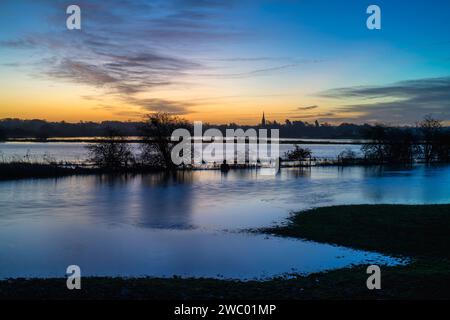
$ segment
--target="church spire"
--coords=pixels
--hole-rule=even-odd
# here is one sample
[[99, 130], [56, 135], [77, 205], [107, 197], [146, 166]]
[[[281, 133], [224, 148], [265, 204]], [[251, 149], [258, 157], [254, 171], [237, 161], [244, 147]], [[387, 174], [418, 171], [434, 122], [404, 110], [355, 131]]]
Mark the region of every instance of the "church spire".
[[265, 127], [266, 125], [265, 113], [263, 111], [263, 114], [261, 124], [262, 127]]

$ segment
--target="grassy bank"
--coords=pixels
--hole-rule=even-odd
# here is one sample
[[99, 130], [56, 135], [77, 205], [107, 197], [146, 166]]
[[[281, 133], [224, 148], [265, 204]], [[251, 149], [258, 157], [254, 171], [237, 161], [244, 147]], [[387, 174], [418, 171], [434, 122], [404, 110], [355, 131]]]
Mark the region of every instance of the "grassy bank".
[[450, 258], [450, 205], [351, 205], [320, 208], [298, 213], [292, 216], [287, 225], [261, 230], [265, 232], [282, 236], [295, 237], [361, 249], [396, 255], [413, 256], [413, 257]]
[[0, 181], [5, 180], [27, 179], [42, 178], [55, 178], [76, 175], [108, 174], [137, 174], [155, 172], [160, 172], [163, 170], [156, 168], [139, 166], [135, 166], [126, 168], [117, 168], [113, 169], [92, 167], [72, 164], [65, 165], [59, 164], [36, 163], [28, 162], [10, 162], [8, 163], [0, 163]]
[[[136, 165], [127, 167], [115, 168], [105, 168], [93, 167], [88, 165], [66, 164], [32, 163], [34, 162], [0, 162], [0, 181], [5, 180], [30, 179], [39, 178], [55, 178], [76, 175], [101, 174], [139, 174], [155, 172], [164, 172], [164, 168]], [[197, 167], [181, 167], [177, 170], [220, 170], [220, 165], [216, 165], [215, 167]], [[244, 165], [230, 165], [230, 170], [255, 170], [256, 166]], [[328, 162], [324, 162], [319, 165], [328, 166], [337, 165], [336, 163]], [[298, 165], [295, 167], [310, 167], [310, 165]]]
[[288, 279], [282, 278], [265, 281], [250, 281], [246, 282], [208, 279], [163, 279], [147, 278], [133, 279], [111, 278], [83, 278], [81, 291], [68, 291], [65, 286], [65, 279], [30, 280], [18, 279], [0, 282], [0, 299], [25, 298], [80, 299], [222, 299], [450, 299], [450, 205], [430, 206], [396, 206], [378, 205], [376, 206], [343, 206], [317, 209], [293, 215], [288, 225], [262, 230], [264, 232], [284, 236], [295, 237], [375, 251], [398, 256], [407, 256], [412, 258], [412, 264], [393, 267], [382, 267], [382, 290], [369, 291], [366, 286], [366, 266], [358, 266]]
[[9, 163], [0, 163], [0, 180], [12, 180], [16, 179], [37, 178], [62, 177], [77, 174], [85, 174], [91, 172], [87, 169], [76, 167], [65, 167], [60, 165], [52, 164], [37, 163], [19, 162], [11, 162]]
[[[103, 168], [90, 166], [89, 164], [70, 164], [72, 163], [62, 164], [37, 163], [29, 162], [0, 162], [0, 180], [32, 179], [37, 178], [55, 178], [76, 175], [99, 174], [138, 174], [156, 172], [162, 172], [167, 171], [160, 167], [153, 167], [138, 165], [116, 168]], [[367, 167], [374, 166], [380, 167], [380, 165], [368, 162], [362, 161], [350, 163], [344, 163], [337, 161], [320, 161], [320, 162], [293, 164], [286, 162], [282, 164], [281, 168], [300, 168], [323, 167], [365, 166]], [[247, 165], [242, 165], [234, 164], [229, 166], [231, 170], [258, 170], [261, 166]], [[220, 170], [220, 164], [213, 167], [180, 167], [176, 170]]]

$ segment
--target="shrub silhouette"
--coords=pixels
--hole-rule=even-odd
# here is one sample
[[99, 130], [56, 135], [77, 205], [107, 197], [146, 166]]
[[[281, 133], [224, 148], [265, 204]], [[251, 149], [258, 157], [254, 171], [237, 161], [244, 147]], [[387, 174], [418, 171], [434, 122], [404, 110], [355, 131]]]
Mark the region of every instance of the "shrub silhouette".
[[295, 143], [294, 148], [294, 149], [285, 153], [286, 156], [288, 160], [293, 161], [303, 161], [308, 159], [311, 160], [312, 154], [311, 150], [307, 148], [303, 148], [296, 144]]
[[113, 169], [117, 169], [126, 168], [135, 161], [129, 145], [123, 137], [117, 131], [110, 129], [107, 133], [107, 140], [91, 144], [86, 147], [88, 150], [89, 156], [88, 161], [100, 168]]

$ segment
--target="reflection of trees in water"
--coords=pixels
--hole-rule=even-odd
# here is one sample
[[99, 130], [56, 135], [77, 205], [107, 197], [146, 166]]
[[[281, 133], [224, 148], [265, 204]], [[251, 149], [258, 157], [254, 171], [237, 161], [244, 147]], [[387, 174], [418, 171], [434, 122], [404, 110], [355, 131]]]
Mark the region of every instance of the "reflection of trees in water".
[[[382, 165], [361, 167], [362, 176], [358, 184], [363, 199], [372, 203], [407, 203], [422, 202], [422, 199], [434, 199], [440, 192], [439, 188], [429, 188], [431, 185], [436, 186], [443, 180], [438, 179], [434, 181], [432, 177], [426, 174], [430, 172], [428, 166], [419, 164], [420, 165]], [[432, 194], [426, 197], [422, 197], [424, 193], [430, 191], [428, 190], [433, 189]]]
[[284, 169], [281, 170], [286, 171], [286, 175], [289, 177], [296, 178], [310, 178], [311, 176], [311, 167], [298, 167], [294, 168]]
[[187, 171], [179, 170], [177, 171], [170, 171], [162, 172], [147, 174], [142, 175], [142, 181], [145, 186], [167, 186], [179, 184], [190, 184], [194, 182], [194, 171]]
[[400, 165], [379, 165], [367, 166], [361, 167], [364, 178], [374, 178], [394, 176], [401, 174], [402, 176], [407, 175], [414, 175], [414, 170], [418, 167], [410, 164]]
[[254, 178], [258, 176], [258, 171], [255, 169], [235, 169], [237, 170], [233, 170], [225, 172], [221, 172], [222, 179], [223, 178], [229, 180], [245, 179]]
[[142, 174], [107, 174], [90, 176], [96, 187], [92, 192], [97, 210], [94, 214], [110, 215], [111, 221], [124, 219], [126, 223], [152, 228], [186, 229], [192, 228], [191, 219], [193, 196], [192, 184], [194, 180], [194, 172], [182, 171]]
[[158, 172], [142, 174], [140, 173], [125, 173], [105, 174], [93, 175], [95, 182], [99, 185], [103, 185], [116, 186], [125, 185], [134, 179], [140, 178], [142, 180], [142, 184], [146, 186], [164, 186], [180, 184], [191, 184], [194, 180], [194, 176], [193, 171], [181, 171], [164, 172]]
[[94, 180], [97, 185], [107, 185], [111, 187], [116, 186], [126, 185], [128, 182], [136, 177], [136, 174], [128, 173], [121, 173], [119, 174], [104, 174], [94, 175]]
[[152, 228], [187, 229], [192, 228], [191, 216], [193, 209], [194, 196], [193, 192], [194, 172], [182, 171], [176, 171], [174, 172], [163, 172], [159, 173], [142, 175], [142, 183], [137, 190], [138, 196], [140, 203], [136, 222], [141, 226]]

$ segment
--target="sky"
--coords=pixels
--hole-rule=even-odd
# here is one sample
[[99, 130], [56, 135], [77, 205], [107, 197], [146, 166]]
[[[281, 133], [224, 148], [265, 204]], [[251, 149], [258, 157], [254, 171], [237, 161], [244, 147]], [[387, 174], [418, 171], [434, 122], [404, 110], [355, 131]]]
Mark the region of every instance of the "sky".
[[[223, 0], [113, 0], [109, 1], [81, 0], [1, 0], [0, 8], [0, 118], [44, 119], [51, 121], [66, 121], [141, 120], [146, 114], [161, 111], [179, 115], [190, 120], [218, 123], [256, 124], [264, 111], [268, 120], [284, 122], [285, 119], [337, 124], [343, 122], [361, 123], [412, 124], [429, 114], [450, 124], [450, 2], [446, 0]], [[81, 30], [68, 30], [66, 26], [66, 7], [76, 3], [81, 9]], [[370, 30], [366, 27], [367, 7], [373, 3], [381, 8], [381, 30]]]

